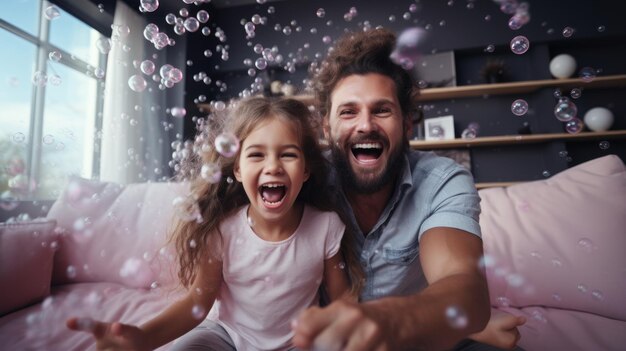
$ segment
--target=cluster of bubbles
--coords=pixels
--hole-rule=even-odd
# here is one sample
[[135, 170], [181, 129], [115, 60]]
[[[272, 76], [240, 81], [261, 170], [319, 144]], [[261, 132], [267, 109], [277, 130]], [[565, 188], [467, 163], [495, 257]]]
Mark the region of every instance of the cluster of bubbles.
[[[564, 123], [564, 127], [567, 132], [571, 134], [576, 134], [582, 131], [584, 126], [584, 122], [577, 117], [578, 109], [576, 105], [567, 96], [562, 96], [560, 91], [556, 89], [555, 94], [556, 99], [557, 97], [557, 102], [554, 108], [554, 114], [556, 119]], [[575, 91], [573, 95], [578, 97], [579, 92]]]
[[419, 58], [421, 50], [420, 47], [427, 37], [427, 31], [419, 27], [412, 27], [401, 32], [397, 39], [394, 49], [391, 54], [390, 57], [395, 63], [407, 70], [412, 69]]

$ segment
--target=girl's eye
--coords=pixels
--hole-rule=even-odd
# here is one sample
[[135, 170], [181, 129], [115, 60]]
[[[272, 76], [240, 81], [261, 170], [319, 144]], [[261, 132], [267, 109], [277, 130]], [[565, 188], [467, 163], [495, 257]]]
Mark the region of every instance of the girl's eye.
[[296, 158], [299, 156], [295, 153], [285, 153], [281, 155], [283, 156], [281, 157], [290, 158]]
[[246, 157], [251, 158], [258, 158], [263, 157], [263, 154], [261, 153], [251, 153]]

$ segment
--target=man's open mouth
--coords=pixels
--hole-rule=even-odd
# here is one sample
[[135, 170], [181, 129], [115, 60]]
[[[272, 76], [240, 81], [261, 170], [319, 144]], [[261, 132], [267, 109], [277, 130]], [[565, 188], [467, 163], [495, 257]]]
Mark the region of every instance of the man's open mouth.
[[353, 155], [358, 161], [363, 162], [369, 162], [377, 160], [381, 156], [383, 149], [382, 143], [378, 142], [360, 142], [352, 145], [351, 150]]
[[259, 191], [264, 202], [273, 205], [280, 203], [284, 198], [286, 194], [287, 187], [283, 184], [279, 183], [268, 183], [260, 186]]

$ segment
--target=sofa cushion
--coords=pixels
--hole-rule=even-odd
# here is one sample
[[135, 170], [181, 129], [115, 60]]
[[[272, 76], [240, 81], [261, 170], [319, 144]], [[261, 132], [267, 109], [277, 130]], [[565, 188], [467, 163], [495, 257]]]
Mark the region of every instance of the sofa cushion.
[[146, 288], [157, 285], [169, 285], [175, 281], [176, 266], [174, 257], [167, 243], [167, 237], [173, 227], [173, 199], [185, 193], [188, 186], [180, 183], [145, 183], [122, 186], [112, 183], [93, 181], [80, 178], [72, 178], [59, 198], [50, 209], [47, 217], [56, 219], [61, 230], [60, 246], [54, 262], [53, 284], [62, 284], [74, 282], [115, 282], [130, 287]]
[[0, 287], [0, 316], [42, 300], [50, 293], [50, 288], [53, 259], [56, 245], [54, 229], [57, 222], [52, 220], [32, 221], [0, 224]]
[[626, 170], [624, 164], [617, 156], [609, 155], [579, 165], [561, 172], [548, 179], [519, 184], [505, 188], [493, 188], [480, 191], [482, 210], [480, 221], [482, 229], [490, 295], [493, 306], [545, 306], [587, 312], [625, 321], [624, 294], [626, 290], [626, 254]]

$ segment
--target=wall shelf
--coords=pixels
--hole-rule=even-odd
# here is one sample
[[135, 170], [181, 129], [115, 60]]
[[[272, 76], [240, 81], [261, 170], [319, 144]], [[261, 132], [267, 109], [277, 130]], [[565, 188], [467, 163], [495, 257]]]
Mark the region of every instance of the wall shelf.
[[518, 135], [496, 136], [479, 137], [472, 139], [434, 140], [430, 141], [418, 140], [410, 140], [410, 146], [414, 149], [426, 150], [435, 149], [444, 149], [465, 148], [500, 145], [510, 145], [532, 143], [539, 143], [552, 141], [567, 140], [579, 141], [584, 140], [594, 140], [607, 139], [626, 138], [626, 130], [613, 130], [615, 131], [597, 132], [582, 132], [577, 134], [561, 133], [534, 134], [530, 135]]
[[[555, 87], [564, 88], [572, 88], [576, 87], [589, 88], [626, 87], [626, 74], [622, 75], [614, 75], [597, 77], [591, 81], [587, 82], [579, 78], [535, 80], [528, 81], [460, 86], [422, 89], [416, 101], [430, 101], [468, 97], [474, 97], [488, 95], [496, 95], [517, 94], [533, 92], [543, 88]], [[307, 104], [313, 104], [314, 98], [312, 95], [302, 94], [291, 97]], [[204, 112], [210, 112], [210, 104], [206, 103], [196, 104], [200, 110]]]
[[516, 82], [484, 84], [451, 87], [433, 88], [421, 90], [418, 101], [430, 101], [456, 98], [467, 97], [473, 97], [487, 95], [499, 95], [523, 93], [527, 93], [550, 87], [569, 88], [579, 87], [586, 88], [598, 88], [622, 86], [626, 86], [626, 75], [613, 75], [597, 77], [591, 81], [587, 82], [579, 78], [537, 80]]

